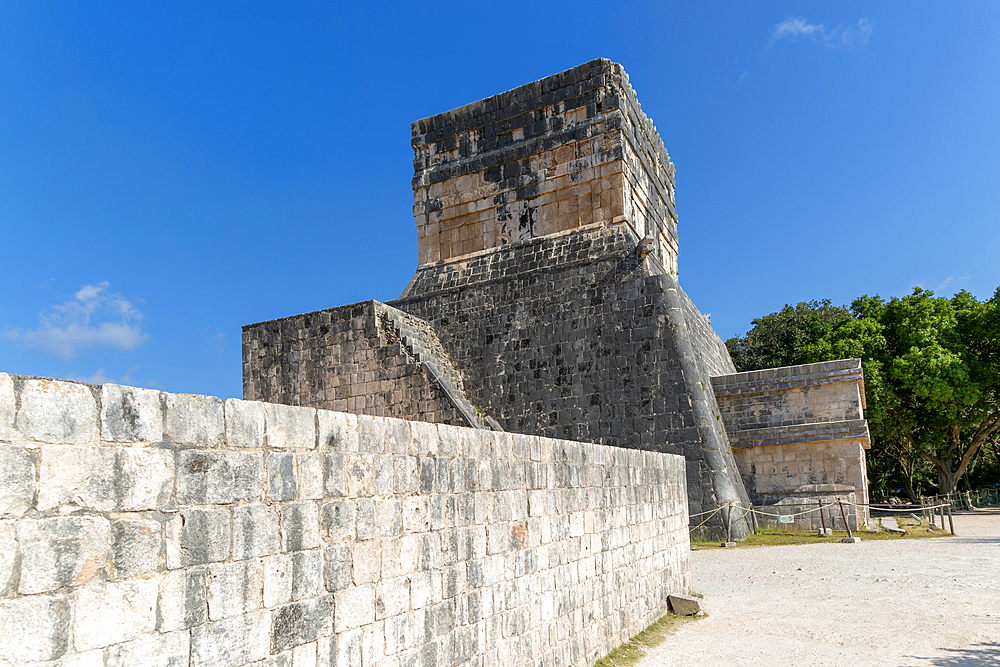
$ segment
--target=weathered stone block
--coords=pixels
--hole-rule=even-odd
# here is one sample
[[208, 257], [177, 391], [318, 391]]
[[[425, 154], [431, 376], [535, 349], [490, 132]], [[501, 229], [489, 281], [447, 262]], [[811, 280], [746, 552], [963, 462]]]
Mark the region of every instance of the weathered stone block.
[[268, 657], [270, 649], [271, 611], [260, 611], [197, 626], [191, 630], [191, 664], [201, 667], [237, 667]]
[[272, 618], [271, 633], [271, 652], [275, 653], [296, 646], [314, 641], [319, 637], [330, 634], [333, 608], [332, 601], [328, 595], [291, 604], [274, 611]]
[[97, 511], [145, 511], [169, 507], [174, 485], [174, 467], [173, 454], [168, 450], [156, 448], [85, 447], [56, 445], [43, 445], [41, 449], [40, 475], [38, 509], [45, 510], [62, 505], [75, 505]]
[[155, 629], [158, 591], [158, 582], [152, 578], [117, 582], [93, 582], [77, 590], [73, 598], [73, 639], [75, 648], [80, 652], [136, 639]]
[[381, 579], [376, 586], [376, 618], [380, 620], [386, 618], [398, 615], [410, 610], [410, 586], [408, 577], [397, 577], [390, 579]]
[[427, 570], [414, 573], [410, 578], [410, 591], [411, 607], [416, 610], [441, 601], [443, 597], [442, 591], [441, 572], [434, 570]]
[[327, 591], [336, 592], [347, 588], [351, 585], [352, 577], [352, 563], [350, 546], [345, 545], [326, 549], [324, 553], [324, 584]]
[[358, 438], [357, 419], [356, 415], [340, 412], [335, 412], [324, 410], [318, 410], [319, 444], [321, 448], [326, 448], [343, 452], [358, 452]]
[[139, 639], [112, 646], [108, 649], [106, 667], [131, 667], [135, 666], [150, 667], [188, 667], [190, 656], [190, 634], [186, 632], [175, 632], [167, 634], [158, 634], [146, 635]]
[[182, 505], [224, 504], [244, 500], [249, 501], [261, 499], [264, 487], [263, 454], [258, 452], [203, 450], [183, 450], [177, 453], [177, 503]]
[[281, 506], [281, 529], [282, 551], [289, 552], [316, 548], [320, 545], [319, 530], [319, 516], [317, 503], [308, 501], [304, 502], [286, 503]]
[[303, 500], [310, 499], [321, 499], [323, 495], [323, 460], [319, 452], [309, 452], [294, 454], [295, 462], [296, 482], [298, 498]]
[[0, 442], [10, 441], [14, 433], [15, 407], [15, 396], [13, 380], [9, 374], [5, 373], [0, 373]]
[[413, 496], [405, 498], [402, 509], [403, 514], [402, 518], [403, 528], [406, 532], [424, 532], [430, 530], [431, 520], [429, 499], [425, 496]]
[[437, 454], [439, 447], [439, 438], [437, 425], [425, 422], [415, 421], [410, 423], [411, 437], [411, 454], [421, 457], [426, 456], [433, 456]]
[[227, 510], [203, 509], [190, 509], [179, 512], [167, 525], [166, 554], [168, 568], [174, 569], [191, 565], [223, 561], [229, 558], [230, 552], [231, 529], [230, 514]]
[[348, 488], [347, 454], [336, 452], [323, 454], [323, 482], [324, 494], [328, 497], [342, 497], [348, 495], [349, 487]]
[[224, 403], [225, 429], [226, 440], [230, 447], [251, 448], [259, 448], [263, 446], [265, 427], [265, 415], [264, 404], [256, 401], [244, 401], [237, 399], [226, 399]]
[[300, 600], [319, 596], [323, 594], [323, 555], [321, 550], [314, 550], [294, 552], [292, 556], [292, 600]]
[[65, 654], [69, 646], [70, 608], [64, 597], [32, 596], [0, 601], [0, 637], [4, 638], [0, 643], [0, 662], [8, 662], [13, 665], [21, 665], [36, 661], [55, 660]]
[[268, 484], [268, 495], [273, 500], [296, 500], [297, 492], [294, 459], [293, 453], [271, 452], [267, 458]]
[[695, 615], [699, 614], [701, 610], [700, 600], [691, 596], [676, 594], [670, 594], [668, 598], [671, 609], [674, 614], [682, 616]]
[[265, 403], [267, 443], [271, 448], [289, 448], [310, 449], [315, 448], [317, 435], [316, 422], [316, 410], [311, 408]]
[[354, 540], [356, 535], [355, 529], [356, 511], [356, 502], [348, 500], [327, 503], [323, 505], [322, 514], [321, 530], [323, 539], [331, 544], [338, 544]]
[[0, 445], [0, 518], [17, 518], [22, 516], [32, 507], [35, 487], [35, 466], [27, 450], [21, 447], [10, 445]]
[[32, 594], [54, 590], [66, 585], [79, 585], [89, 580], [104, 568], [110, 544], [110, 524], [105, 518], [93, 516], [68, 516], [33, 520], [22, 520], [17, 523], [16, 530], [22, 557], [19, 590], [20, 594]]
[[162, 547], [162, 526], [158, 521], [142, 520], [118, 520], [111, 524], [112, 549], [111, 562], [115, 578], [122, 579], [130, 578], [158, 569]]
[[376, 582], [380, 579], [381, 556], [381, 543], [376, 539], [363, 542], [357, 542], [351, 547], [352, 555], [352, 577], [355, 585], [359, 585]]
[[375, 592], [373, 584], [363, 586], [352, 586], [338, 592], [335, 597], [335, 610], [336, 614], [335, 631], [340, 633], [375, 621]]
[[254, 611], [263, 607], [264, 569], [259, 559], [247, 560], [209, 566], [207, 579], [208, 591], [207, 595], [210, 620], [214, 621]]
[[18, 548], [15, 536], [15, 526], [13, 521], [0, 521], [0, 597], [4, 596], [9, 592], [16, 590], [18, 582], [14, 578], [15, 567], [18, 555]]
[[233, 509], [232, 538], [232, 560], [241, 560], [274, 554], [278, 552], [280, 548], [279, 518], [277, 513], [265, 504], [241, 505]]
[[290, 602], [292, 598], [292, 591], [293, 565], [292, 554], [280, 554], [263, 559], [263, 601], [264, 607], [270, 609]]
[[44, 379], [26, 379], [23, 384], [20, 395], [20, 404], [15, 420], [15, 428], [23, 438], [47, 443], [84, 444], [95, 442], [98, 436], [97, 422], [98, 414], [96, 401], [90, 387], [83, 384]]
[[101, 432], [103, 440], [117, 442], [160, 442], [163, 438], [164, 411], [161, 403], [161, 392], [155, 390], [135, 388], [113, 384], [104, 384], [101, 388]]
[[160, 585], [157, 616], [159, 632], [171, 632], [197, 626], [208, 620], [207, 586], [207, 570], [203, 568], [191, 567], [180, 570], [169, 571], [164, 577]]
[[206, 447], [215, 447], [224, 444], [225, 436], [224, 406], [222, 400], [215, 397], [185, 394], [165, 394], [165, 420], [164, 424], [165, 434], [173, 443]]

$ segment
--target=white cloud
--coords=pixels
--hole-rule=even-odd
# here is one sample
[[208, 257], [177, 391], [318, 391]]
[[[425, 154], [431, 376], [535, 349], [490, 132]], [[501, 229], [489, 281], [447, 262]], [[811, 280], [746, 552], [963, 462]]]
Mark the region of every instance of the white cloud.
[[81, 376], [72, 373], [68, 375], [68, 379], [98, 385], [107, 383], [128, 385], [132, 384], [132, 376], [140, 367], [134, 366], [126, 370], [126, 374], [119, 378], [114, 378], [107, 375], [104, 368], [99, 369], [93, 374], [89, 376]]
[[802, 17], [790, 17], [774, 26], [770, 38], [769, 47], [784, 39], [797, 41], [801, 38], [810, 40], [823, 46], [851, 51], [856, 48], [865, 49], [873, 31], [868, 19], [863, 18], [858, 21], [857, 25], [850, 27], [839, 26], [828, 29], [822, 24], [812, 24]]
[[109, 346], [130, 351], [147, 340], [148, 336], [141, 328], [142, 314], [133, 304], [120, 294], [109, 291], [109, 283], [105, 281], [91, 285], [84, 285], [69, 299], [59, 304], [53, 304], [38, 315], [39, 325], [37, 329], [23, 331], [13, 330], [5, 332], [6, 337], [18, 340], [30, 347], [35, 347], [60, 357], [67, 361], [76, 355], [78, 350], [99, 346]]
[[967, 281], [972, 277], [968, 274], [964, 274], [963, 276], [957, 277], [949, 275], [934, 289], [935, 292], [940, 293], [944, 291], [953, 285], [959, 284]]

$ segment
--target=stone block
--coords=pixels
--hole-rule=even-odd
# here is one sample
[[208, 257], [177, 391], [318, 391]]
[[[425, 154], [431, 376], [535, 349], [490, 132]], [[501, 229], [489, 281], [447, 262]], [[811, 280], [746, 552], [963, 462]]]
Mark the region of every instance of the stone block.
[[8, 442], [14, 437], [15, 406], [16, 404], [13, 379], [8, 373], [0, 373], [0, 442]]
[[424, 532], [430, 530], [431, 523], [429, 499], [425, 496], [412, 496], [406, 498], [403, 502], [402, 514], [403, 529], [407, 532]]
[[357, 513], [356, 522], [356, 536], [358, 540], [371, 540], [378, 536], [376, 521], [376, 508], [375, 501], [370, 498], [359, 498], [356, 502]]
[[358, 452], [375, 454], [390, 451], [386, 445], [385, 420], [381, 418], [372, 417], [367, 415], [357, 415], [358, 443]]
[[301, 551], [292, 553], [292, 600], [296, 601], [319, 596], [323, 594], [323, 556], [322, 551], [318, 550]]
[[0, 521], [0, 598], [16, 590], [18, 581], [14, 577], [18, 556], [18, 547], [15, 537], [15, 526], [13, 521]]
[[356, 535], [355, 529], [356, 511], [356, 501], [336, 501], [324, 504], [322, 510], [321, 532], [324, 540], [333, 544], [339, 544], [355, 540]]
[[285, 452], [271, 452], [267, 458], [268, 488], [268, 496], [273, 500], [279, 501], [296, 499], [297, 493], [294, 454]]
[[167, 508], [171, 505], [174, 483], [174, 456], [169, 450], [156, 448], [82, 447], [43, 444], [41, 451], [38, 510], [46, 510], [62, 505], [74, 505], [96, 511], [143, 511]]
[[158, 521], [125, 519], [112, 522], [111, 527], [112, 548], [111, 553], [111, 562], [115, 578], [122, 579], [130, 578], [156, 570], [159, 566], [160, 556], [162, 549], [162, 526]]
[[436, 570], [427, 570], [414, 573], [410, 578], [410, 593], [411, 607], [415, 610], [440, 602], [443, 598], [442, 589], [441, 573]]
[[135, 666], [150, 667], [188, 667], [190, 658], [190, 634], [186, 632], [174, 632], [166, 634], [154, 634], [145, 636], [139, 639], [112, 646], [108, 649], [107, 662], [97, 663], [109, 667], [131, 667]]
[[166, 528], [166, 549], [167, 567], [171, 569], [206, 563], [223, 561], [229, 558], [232, 532], [229, 511], [212, 509], [188, 509], [180, 512], [171, 519]]
[[377, 540], [370, 540], [365, 542], [358, 542], [351, 546], [352, 558], [352, 578], [355, 585], [373, 583], [379, 580], [381, 564], [381, 543]]
[[166, 633], [189, 628], [202, 624], [208, 620], [207, 586], [207, 570], [203, 568], [191, 567], [167, 572], [160, 584], [157, 618], [160, 632]]
[[[352, 666], [363, 665], [363, 650], [362, 631], [359, 629], [346, 632], [339, 632], [332, 637], [329, 655], [330, 659], [330, 667], [345, 665]], [[389, 667], [390, 663], [385, 667]]]
[[264, 487], [263, 454], [258, 452], [199, 450], [182, 450], [177, 453], [177, 501], [179, 505], [225, 504], [242, 500], [249, 501], [261, 499]]
[[97, 403], [90, 387], [84, 384], [44, 379], [26, 379], [21, 388], [20, 403], [15, 420], [15, 429], [24, 439], [48, 443], [73, 444], [81, 445], [96, 442], [98, 435], [98, 418]]
[[[319, 641], [316, 641], [297, 646], [292, 650], [292, 667], [318, 667], [319, 654]], [[329, 658], [327, 654], [327, 661], [324, 666], [329, 664]]]
[[104, 384], [101, 388], [101, 436], [103, 440], [113, 442], [159, 442], [163, 440], [164, 430], [164, 411], [161, 402], [161, 392], [149, 389], [143, 389], [112, 384]]
[[32, 506], [34, 500], [35, 482], [35, 466], [30, 455], [26, 449], [17, 446], [0, 444], [0, 518], [18, 518], [24, 515]]
[[316, 447], [317, 430], [316, 425], [316, 410], [312, 408], [265, 403], [267, 445], [273, 448], [283, 448], [312, 449]]
[[374, 459], [374, 455], [368, 454], [348, 454], [345, 461], [347, 476], [347, 486], [348, 494], [354, 497], [370, 497], [376, 494], [376, 473]]
[[411, 449], [410, 453], [420, 457], [436, 455], [439, 449], [439, 438], [437, 425], [425, 422], [414, 421], [410, 423], [411, 439]]
[[327, 548], [324, 553], [324, 584], [327, 591], [334, 592], [343, 590], [351, 586], [352, 576], [352, 567], [351, 550], [348, 545]]
[[307, 502], [284, 503], [281, 507], [281, 530], [282, 552], [290, 552], [316, 548], [320, 546], [319, 529], [319, 516], [317, 502], [305, 501]]
[[293, 576], [293, 554], [282, 554], [263, 559], [263, 601], [264, 607], [270, 609], [290, 602], [292, 598]]
[[225, 441], [224, 405], [222, 400], [215, 397], [185, 394], [172, 394], [164, 393], [166, 410], [164, 423], [165, 435], [175, 444], [215, 447], [223, 445]]
[[256, 661], [265, 659], [270, 653], [271, 611], [259, 611], [204, 624], [191, 629], [191, 664], [201, 667], [238, 667]]
[[67, 516], [33, 520], [22, 520], [17, 523], [16, 529], [21, 555], [21, 570], [18, 591], [22, 594], [31, 594], [51, 591], [66, 585], [77, 586], [86, 582], [105, 568], [110, 544], [110, 524], [105, 518], [94, 516]]
[[417, 469], [417, 457], [396, 455], [393, 458], [394, 475], [393, 480], [394, 491], [396, 495], [406, 495], [414, 493], [418, 490], [419, 480]]
[[359, 445], [357, 423], [357, 416], [352, 414], [322, 410], [317, 410], [320, 447], [343, 452], [357, 452]]
[[349, 487], [348, 488], [347, 454], [336, 452], [329, 452], [323, 454], [323, 485], [325, 497], [342, 497], [348, 495]]
[[318, 637], [330, 635], [333, 606], [330, 596], [322, 596], [281, 607], [273, 612], [271, 630], [271, 652], [276, 653], [303, 644], [315, 641]]
[[155, 630], [158, 592], [158, 582], [152, 578], [117, 582], [102, 582], [96, 581], [78, 589], [73, 597], [73, 639], [75, 648], [79, 651], [101, 648], [138, 638]]
[[375, 512], [376, 528], [380, 537], [394, 537], [402, 534], [402, 505], [400, 501], [394, 498], [390, 498], [375, 501]]
[[248, 560], [212, 565], [208, 567], [207, 594], [210, 621], [214, 621], [255, 611], [263, 607], [264, 569], [259, 559]]
[[278, 552], [281, 546], [278, 514], [267, 505], [262, 504], [240, 505], [233, 510], [232, 534], [232, 560], [242, 560], [274, 554]]
[[295, 453], [295, 464], [296, 482], [299, 499], [321, 499], [323, 495], [323, 460], [319, 452]]
[[410, 608], [410, 592], [409, 579], [405, 577], [397, 577], [390, 579], [382, 579], [376, 585], [376, 619], [380, 620], [407, 612]]
[[265, 429], [265, 413], [264, 404], [256, 401], [245, 401], [237, 399], [225, 399], [224, 404], [225, 432], [226, 440], [229, 446], [243, 448], [259, 448], [263, 446]]
[[335, 594], [335, 632], [340, 633], [375, 622], [375, 590], [373, 585], [364, 585], [366, 586], [349, 587], [340, 591]]
[[64, 655], [69, 647], [70, 608], [64, 597], [36, 596], [0, 600], [0, 637], [5, 638], [0, 643], [0, 663], [8, 663], [12, 665], [23, 665], [35, 661], [55, 660]]
[[701, 611], [700, 601], [696, 598], [691, 596], [676, 594], [672, 594], [668, 596], [670, 607], [674, 614], [683, 616], [698, 615]]

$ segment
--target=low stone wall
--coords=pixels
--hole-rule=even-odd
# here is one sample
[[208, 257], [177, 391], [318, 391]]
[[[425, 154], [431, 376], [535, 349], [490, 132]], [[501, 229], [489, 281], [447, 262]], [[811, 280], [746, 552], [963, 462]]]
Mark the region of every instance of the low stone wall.
[[549, 439], [279, 405], [0, 374], [0, 665], [326, 666], [588, 665], [667, 611], [667, 594], [690, 591], [684, 463], [679, 456]]

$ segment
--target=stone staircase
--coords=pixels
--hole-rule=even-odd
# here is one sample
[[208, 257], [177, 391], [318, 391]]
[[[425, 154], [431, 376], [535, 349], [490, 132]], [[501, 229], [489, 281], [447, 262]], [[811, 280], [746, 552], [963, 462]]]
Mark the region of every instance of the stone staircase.
[[400, 343], [407, 357], [425, 367], [469, 425], [475, 428], [490, 430], [503, 430], [493, 418], [484, 415], [471, 404], [465, 396], [464, 383], [461, 375], [452, 364], [435, 331], [427, 322], [380, 302], [375, 302], [380, 331], [386, 345]]

